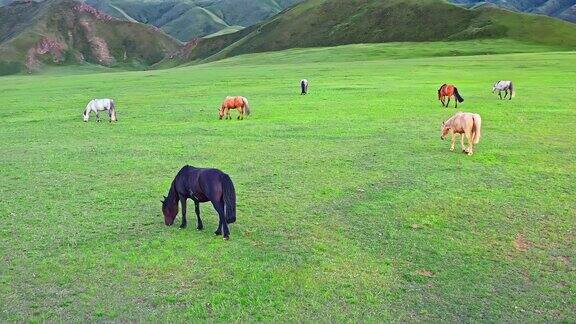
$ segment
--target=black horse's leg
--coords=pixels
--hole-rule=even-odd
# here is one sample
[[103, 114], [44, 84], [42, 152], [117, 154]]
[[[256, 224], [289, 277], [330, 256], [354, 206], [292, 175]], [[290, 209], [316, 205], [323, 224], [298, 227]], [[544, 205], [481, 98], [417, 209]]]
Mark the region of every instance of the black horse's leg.
[[215, 232], [213, 233], [216, 235], [222, 235], [222, 224], [224, 220], [222, 216], [219, 211], [216, 203], [212, 202], [214, 208], [217, 212], [219, 217], [219, 221], [218, 226]]
[[184, 198], [180, 199], [180, 200], [182, 208], [182, 222], [180, 226], [181, 229], [183, 229], [187, 227], [186, 210], [186, 198]]
[[98, 122], [102, 121], [100, 120], [99, 111], [96, 111], [96, 115], [97, 121]]
[[448, 97], [448, 99], [445, 107], [448, 107], [451, 99], [451, 97]]
[[499, 97], [501, 101], [502, 99], [501, 90], [500, 92], [499, 90]]
[[225, 217], [224, 201], [219, 201], [217, 202], [212, 202], [214, 207], [218, 213], [220, 221], [218, 230], [216, 231], [216, 235], [218, 235], [223, 234], [225, 240], [228, 240], [230, 235], [228, 226]]
[[195, 212], [197, 216], [197, 229], [199, 230], [203, 230], [203, 224], [200, 215], [200, 204], [198, 201], [194, 201], [195, 203]]
[[503, 98], [504, 98], [505, 100], [508, 95], [508, 90], [505, 90], [505, 94]]

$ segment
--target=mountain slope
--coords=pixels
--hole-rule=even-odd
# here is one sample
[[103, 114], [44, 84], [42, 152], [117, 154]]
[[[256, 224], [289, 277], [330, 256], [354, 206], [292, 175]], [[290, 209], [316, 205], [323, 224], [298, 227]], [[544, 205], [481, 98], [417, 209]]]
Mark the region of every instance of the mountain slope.
[[119, 65], [140, 67], [149, 66], [161, 60], [168, 54], [178, 49], [180, 45], [176, 40], [150, 26], [119, 20], [102, 13], [83, 3], [73, 0], [48, 0], [42, 3], [30, 2], [17, 2], [5, 7], [0, 7], [0, 74], [14, 73], [24, 70], [31, 72], [39, 70], [45, 64], [63, 64], [87, 62], [107, 66], [115, 66]]
[[576, 49], [576, 25], [547, 17], [521, 14], [486, 6], [482, 6], [473, 10], [450, 4], [439, 0], [308, 0], [260, 24], [235, 33], [201, 40], [180, 53], [173, 59], [184, 61], [214, 60], [241, 54], [259, 52], [274, 51], [300, 47], [332, 46], [345, 44], [416, 41], [462, 40], [482, 38], [507, 38], [532, 43], [556, 46], [563, 49]]
[[86, 0], [88, 4], [100, 10], [108, 13], [118, 18], [141, 22], [155, 26], [182, 41], [188, 41], [195, 38], [217, 33], [231, 28], [246, 27], [256, 24], [272, 16], [287, 7], [302, 0], [169, 0], [165, 1], [161, 0]]
[[512, 10], [523, 12], [546, 15], [576, 23], [576, 0], [450, 0], [451, 2], [468, 6], [476, 6], [484, 4], [489, 4]]
[[273, 51], [301, 47], [331, 46], [356, 43], [368, 43], [414, 41], [462, 40], [484, 38], [508, 38], [527, 42], [558, 46], [564, 48], [576, 48], [576, 25], [543, 16], [526, 15], [484, 6], [473, 10], [450, 4], [440, 0], [308, 0], [263, 23], [232, 34], [200, 40], [195, 46], [190, 46], [187, 52], [181, 52], [176, 59], [185, 60], [213, 60], [246, 53]]
[[[139, 22], [155, 26], [172, 36], [182, 41], [187, 41], [203, 36], [226, 33], [256, 24], [278, 13], [284, 9], [303, 0], [83, 0], [89, 5], [116, 18], [133, 22]], [[24, 0], [0, 0], [0, 6], [15, 2]], [[39, 2], [43, 0], [32, 0]]]

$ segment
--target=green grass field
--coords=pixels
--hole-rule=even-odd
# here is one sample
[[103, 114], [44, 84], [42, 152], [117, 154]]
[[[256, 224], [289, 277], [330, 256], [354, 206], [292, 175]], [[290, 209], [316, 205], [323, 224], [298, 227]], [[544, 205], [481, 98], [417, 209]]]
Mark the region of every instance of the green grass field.
[[[514, 322], [575, 321], [576, 135], [576, 53], [563, 52], [470, 55], [496, 52], [539, 52], [547, 49], [503, 42], [499, 50], [489, 51], [490, 42], [464, 43], [361, 45], [254, 55], [203, 65], [156, 71], [83, 74], [64, 73], [0, 78], [1, 107], [0, 150], [0, 321], [122, 321], [133, 320], [160, 321], [417, 321], [507, 321]], [[187, 230], [164, 226], [159, 203], [179, 168], [186, 164], [219, 168], [231, 175], [238, 195], [238, 222], [232, 225], [230, 242], [213, 235], [218, 219], [210, 204], [201, 206], [206, 230], [199, 233], [192, 222]], [[449, 141], [440, 141], [440, 123], [456, 111], [440, 107], [435, 91], [444, 82], [456, 83], [466, 101], [459, 108], [483, 116], [483, 137], [473, 157], [449, 151]], [[119, 123], [82, 123], [81, 112], [93, 97], [113, 97], [117, 101]], [[225, 95], [244, 95], [250, 99], [254, 116], [242, 122], [217, 120], [217, 109]], [[518, 90], [514, 101], [500, 101], [490, 93], [493, 81], [514, 79]], [[310, 79], [310, 95], [299, 96], [299, 79]], [[443, 49], [470, 51], [434, 58]]]

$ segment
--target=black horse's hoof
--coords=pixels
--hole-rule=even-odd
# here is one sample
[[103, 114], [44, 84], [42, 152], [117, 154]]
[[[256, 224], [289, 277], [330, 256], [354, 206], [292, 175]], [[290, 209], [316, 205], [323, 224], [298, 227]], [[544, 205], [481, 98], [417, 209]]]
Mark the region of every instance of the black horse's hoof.
[[226, 241], [230, 240], [230, 237], [228, 236], [224, 236], [224, 238], [222, 238]]
[[178, 227], [181, 229], [185, 229], [187, 226], [187, 224], [182, 224]]
[[201, 225], [199, 226], [197, 226], [197, 230], [201, 231], [202, 230], [205, 228]]
[[223, 234], [219, 231], [215, 231], [214, 234], [218, 236], [222, 235]]

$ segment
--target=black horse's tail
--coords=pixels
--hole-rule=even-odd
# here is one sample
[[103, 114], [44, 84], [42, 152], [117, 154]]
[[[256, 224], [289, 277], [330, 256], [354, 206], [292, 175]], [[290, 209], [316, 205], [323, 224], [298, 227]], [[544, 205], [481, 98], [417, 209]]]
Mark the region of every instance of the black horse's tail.
[[454, 89], [454, 94], [458, 102], [460, 103], [464, 102], [464, 98], [460, 95], [457, 88], [455, 86]]
[[223, 198], [225, 206], [225, 217], [228, 224], [236, 222], [236, 198], [235, 189], [233, 184], [229, 176], [224, 173], [221, 177], [223, 192]]

